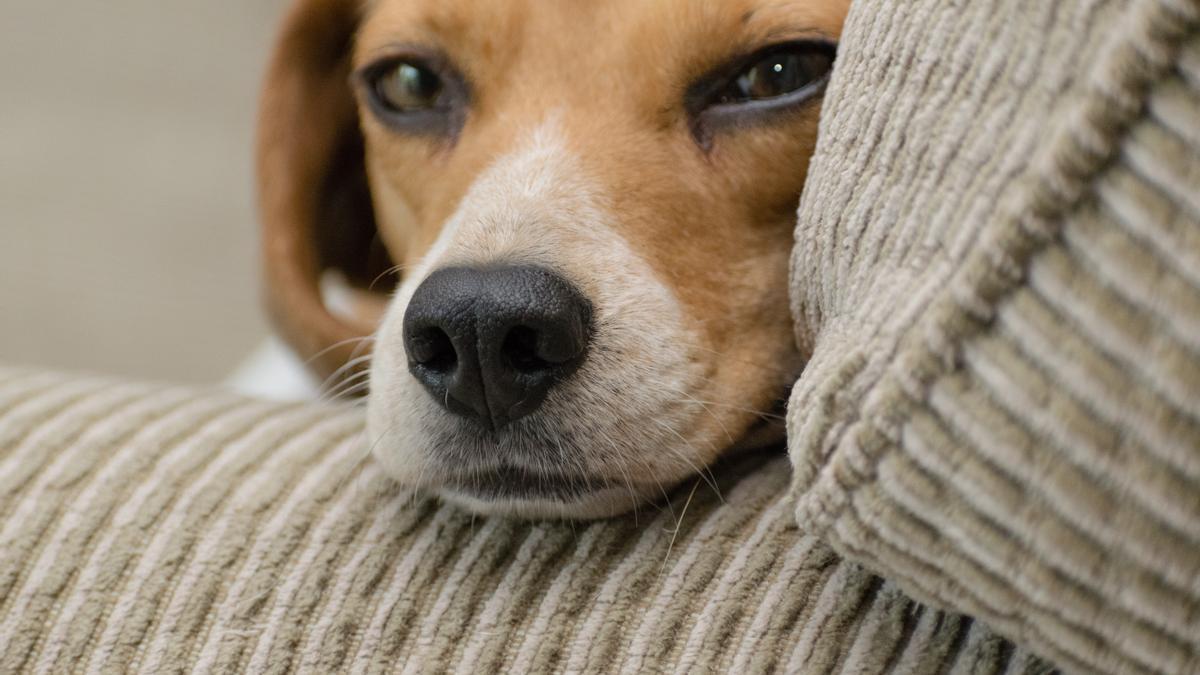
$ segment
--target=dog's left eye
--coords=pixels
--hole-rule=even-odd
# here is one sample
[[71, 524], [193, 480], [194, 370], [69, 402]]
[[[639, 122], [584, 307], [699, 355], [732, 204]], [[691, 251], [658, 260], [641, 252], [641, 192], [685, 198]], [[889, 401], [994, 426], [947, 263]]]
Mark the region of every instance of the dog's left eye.
[[833, 55], [826, 49], [797, 46], [768, 54], [738, 73], [718, 95], [715, 102], [725, 104], [778, 98], [819, 82], [829, 73], [832, 67]]
[[804, 40], [775, 45], [732, 61], [701, 78], [687, 91], [685, 102], [691, 121], [691, 130], [697, 142], [707, 148], [714, 133], [722, 128], [737, 128], [770, 120], [778, 113], [796, 109], [819, 96], [828, 81], [836, 55], [836, 43], [822, 40]]

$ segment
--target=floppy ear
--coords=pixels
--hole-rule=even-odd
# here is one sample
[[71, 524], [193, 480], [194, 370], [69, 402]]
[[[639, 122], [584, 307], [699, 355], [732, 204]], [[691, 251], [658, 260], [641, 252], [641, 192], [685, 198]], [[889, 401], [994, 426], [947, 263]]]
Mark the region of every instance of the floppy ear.
[[367, 349], [361, 339], [375, 330], [370, 320], [335, 316], [324, 304], [319, 280], [326, 270], [337, 269], [353, 284], [367, 289], [392, 266], [378, 236], [364, 168], [363, 144], [349, 80], [351, 47], [363, 0], [298, 0], [286, 18], [269, 67], [260, 102], [257, 155], [258, 182], [267, 309], [278, 331], [319, 376], [329, 376]]

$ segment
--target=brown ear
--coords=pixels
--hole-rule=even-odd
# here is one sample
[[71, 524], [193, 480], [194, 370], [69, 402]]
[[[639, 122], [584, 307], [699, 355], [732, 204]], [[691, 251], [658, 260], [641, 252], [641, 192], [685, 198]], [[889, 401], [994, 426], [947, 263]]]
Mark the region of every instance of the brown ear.
[[349, 80], [351, 43], [360, 17], [362, 0], [298, 0], [287, 16], [271, 61], [261, 97], [257, 152], [258, 183], [267, 309], [278, 331], [319, 376], [326, 377], [369, 348], [360, 339], [375, 330], [369, 321], [339, 318], [329, 311], [320, 295], [320, 277], [328, 269], [338, 269], [353, 284], [366, 288], [391, 266], [378, 237], [363, 165], [363, 146]]

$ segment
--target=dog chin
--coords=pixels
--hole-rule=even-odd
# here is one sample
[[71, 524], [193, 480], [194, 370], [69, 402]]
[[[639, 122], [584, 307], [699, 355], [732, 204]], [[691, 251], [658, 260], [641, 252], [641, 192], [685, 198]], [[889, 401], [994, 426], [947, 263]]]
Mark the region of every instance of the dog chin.
[[452, 489], [443, 489], [436, 491], [437, 496], [445, 502], [475, 514], [492, 517], [505, 517], [532, 520], [591, 520], [609, 518], [632, 511], [650, 496], [633, 492], [624, 487], [607, 487], [586, 494], [567, 497], [486, 497], [467, 493]]
[[[501, 442], [487, 433], [471, 432], [456, 422], [453, 429], [425, 436], [426, 444], [404, 448], [399, 445], [389, 447], [377, 446], [374, 454], [389, 474], [402, 483], [479, 515], [542, 520], [585, 520], [612, 517], [634, 510], [638, 505], [653, 500], [684, 477], [656, 476], [652, 479], [624, 474], [616, 480], [590, 471], [583, 460], [589, 453], [560, 438], [548, 446], [546, 439], [536, 442], [523, 433], [510, 431]], [[546, 456], [548, 447], [581, 459], [575, 461], [557, 461]], [[448, 452], [446, 448], [458, 448], [463, 454]], [[602, 469], [607, 463], [600, 462], [592, 469]], [[404, 457], [421, 459], [406, 462]]]

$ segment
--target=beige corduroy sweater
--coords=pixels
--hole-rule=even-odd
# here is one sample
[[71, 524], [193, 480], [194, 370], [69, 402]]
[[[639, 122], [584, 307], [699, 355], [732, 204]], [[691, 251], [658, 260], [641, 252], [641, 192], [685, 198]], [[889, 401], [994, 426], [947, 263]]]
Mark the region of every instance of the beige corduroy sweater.
[[628, 672], [911, 672], [1012, 673], [1045, 672], [1045, 666], [968, 618], [923, 608], [794, 527], [786, 457], [759, 457], [717, 471], [723, 503], [703, 481], [683, 487], [668, 506], [644, 509], [636, 516], [589, 524], [528, 523], [478, 518], [401, 492], [365, 457], [360, 410], [323, 406], [269, 404], [225, 394], [0, 368], [0, 672], [308, 672]]
[[800, 215], [793, 269], [793, 299], [800, 341], [814, 354], [792, 397], [789, 415], [799, 525], [921, 598], [983, 618], [1004, 633], [1077, 672], [1200, 673], [1200, 3], [1195, 0], [1119, 0], [1033, 1], [857, 0], [849, 21]]
[[[945, 1], [858, 0], [851, 11], [800, 216], [792, 284], [799, 341], [813, 355], [789, 407], [791, 474], [782, 459], [756, 458], [719, 469], [721, 499], [700, 481], [676, 494], [670, 506], [611, 521], [576, 526], [479, 519], [398, 492], [365, 457], [357, 410], [249, 402], [230, 395], [0, 369], [0, 672], [456, 671], [461, 672], [1023, 672], [1047, 669], [1029, 649], [1077, 672], [1197, 672], [1200, 667], [1200, 10], [1199, 0]], [[905, 593], [979, 618], [918, 606]], [[883, 574], [885, 582], [838, 553]]]

